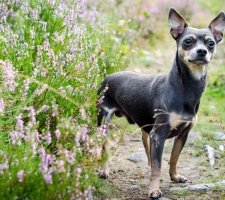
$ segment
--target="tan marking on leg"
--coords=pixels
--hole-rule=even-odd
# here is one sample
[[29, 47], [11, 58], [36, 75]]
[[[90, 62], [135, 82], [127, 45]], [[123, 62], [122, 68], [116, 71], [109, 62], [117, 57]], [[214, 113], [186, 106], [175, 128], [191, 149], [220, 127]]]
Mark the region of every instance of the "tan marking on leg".
[[169, 173], [172, 181], [179, 182], [186, 182], [187, 180], [186, 178], [180, 175], [179, 174], [177, 171], [177, 163], [179, 156], [186, 141], [188, 132], [189, 132], [192, 127], [192, 124], [190, 124], [189, 127], [188, 127], [184, 130], [183, 134], [182, 134], [176, 138], [175, 138], [169, 163], [170, 165]]
[[169, 163], [170, 165], [169, 173], [172, 181], [180, 183], [178, 182], [186, 182], [187, 180], [186, 178], [180, 175], [177, 171], [177, 163], [183, 144], [182, 146], [182, 142], [181, 140], [177, 140], [174, 145], [172, 151], [170, 161]]
[[149, 167], [151, 165], [150, 156], [150, 141], [149, 134], [142, 129], [142, 139], [146, 154], [147, 155], [148, 163]]
[[171, 155], [170, 162], [169, 161], [170, 167], [169, 172], [171, 177], [178, 175], [177, 170], [177, 162], [181, 151], [182, 145], [182, 141], [180, 140], [178, 140], [174, 142], [174, 144]]
[[162, 194], [161, 190], [159, 189], [160, 181], [160, 176], [161, 174], [158, 162], [157, 161], [153, 161], [151, 164], [151, 170], [150, 181], [149, 192], [148, 196], [151, 197], [156, 198], [161, 196]]

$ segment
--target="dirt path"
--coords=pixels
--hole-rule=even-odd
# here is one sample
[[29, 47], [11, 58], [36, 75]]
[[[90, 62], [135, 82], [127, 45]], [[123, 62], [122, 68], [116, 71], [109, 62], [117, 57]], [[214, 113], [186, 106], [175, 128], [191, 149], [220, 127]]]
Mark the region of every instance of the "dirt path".
[[[122, 199], [131, 199], [136, 200], [141, 199], [147, 199], [148, 186], [149, 182], [149, 176], [150, 168], [147, 163], [147, 158], [142, 144], [141, 137], [141, 133], [139, 134], [127, 133], [125, 136], [125, 142], [117, 148], [110, 160], [110, 168], [111, 172], [109, 181], [118, 189], [120, 195], [115, 198]], [[191, 183], [195, 183], [201, 173], [197, 167], [199, 163], [199, 158], [191, 156], [193, 149], [190, 145], [193, 139], [200, 137], [196, 132], [191, 132], [189, 139], [189, 141], [182, 154], [179, 161], [179, 171], [189, 179], [188, 183], [182, 184], [172, 183], [170, 180], [168, 170], [168, 163], [170, 156], [171, 149], [173, 140], [168, 140], [166, 143], [163, 156], [162, 168], [161, 183], [161, 188], [165, 197], [170, 197], [169, 189], [173, 187], [184, 186]], [[127, 159], [132, 158], [138, 162], [131, 161]]]

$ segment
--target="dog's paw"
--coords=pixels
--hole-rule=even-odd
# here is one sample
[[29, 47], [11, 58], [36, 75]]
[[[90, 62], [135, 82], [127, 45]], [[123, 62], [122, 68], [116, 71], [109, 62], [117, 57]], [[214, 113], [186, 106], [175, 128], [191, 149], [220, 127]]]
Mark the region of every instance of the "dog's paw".
[[109, 169], [108, 164], [104, 164], [101, 166], [101, 170], [99, 170], [99, 174], [98, 172], [100, 178], [104, 179], [108, 179], [109, 177]]
[[188, 179], [185, 177], [181, 175], [177, 174], [178, 175], [170, 175], [172, 181], [173, 181], [177, 183], [183, 183], [187, 182]]
[[158, 188], [157, 190], [153, 190], [155, 191], [151, 190], [150, 189], [149, 193], [148, 197], [152, 200], [156, 200], [161, 198], [162, 197], [162, 193]]
[[104, 171], [99, 171], [98, 176], [103, 179], [108, 179], [109, 177], [109, 173], [103, 172]]

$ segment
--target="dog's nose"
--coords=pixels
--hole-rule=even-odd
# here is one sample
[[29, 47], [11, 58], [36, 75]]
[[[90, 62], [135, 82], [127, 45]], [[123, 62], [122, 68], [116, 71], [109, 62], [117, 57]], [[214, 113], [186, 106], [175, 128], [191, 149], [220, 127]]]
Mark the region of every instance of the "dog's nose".
[[198, 56], [199, 56], [203, 57], [207, 55], [207, 50], [203, 49], [198, 49], [197, 52]]

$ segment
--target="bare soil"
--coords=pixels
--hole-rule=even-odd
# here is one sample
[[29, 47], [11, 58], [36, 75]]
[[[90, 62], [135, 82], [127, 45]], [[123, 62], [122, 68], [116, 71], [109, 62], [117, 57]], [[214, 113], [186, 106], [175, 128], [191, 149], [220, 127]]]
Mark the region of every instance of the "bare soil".
[[[135, 200], [142, 199], [148, 199], [147, 197], [149, 182], [149, 178], [150, 168], [147, 163], [147, 159], [141, 139], [141, 133], [139, 134], [127, 133], [125, 136], [125, 140], [122, 145], [117, 146], [115, 151], [112, 156], [110, 160], [110, 169], [111, 171], [109, 180], [119, 192], [118, 199], [131, 199]], [[197, 181], [202, 175], [200, 164], [201, 166], [201, 159], [192, 155], [193, 149], [191, 144], [193, 140], [200, 137], [197, 132], [191, 132], [189, 139], [190, 139], [185, 148], [184, 148], [179, 160], [179, 170], [181, 174], [188, 178], [188, 182], [181, 184], [171, 182], [168, 171], [169, 167], [168, 163], [170, 156], [171, 148], [173, 143], [173, 139], [167, 140], [164, 150], [162, 164], [161, 185], [161, 189], [163, 193], [164, 198], [170, 198], [170, 188], [175, 187], [183, 187], [188, 184], [192, 184], [197, 183]], [[138, 153], [144, 159], [136, 163], [126, 159], [134, 153]]]

